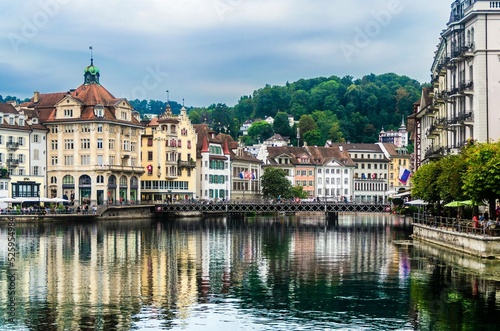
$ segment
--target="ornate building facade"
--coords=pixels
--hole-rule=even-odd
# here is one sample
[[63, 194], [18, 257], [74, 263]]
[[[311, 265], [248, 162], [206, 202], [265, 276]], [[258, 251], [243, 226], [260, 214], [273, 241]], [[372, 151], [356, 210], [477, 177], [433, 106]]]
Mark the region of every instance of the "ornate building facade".
[[77, 88], [64, 92], [43, 94], [36, 91], [31, 101], [21, 106], [36, 113], [41, 123], [47, 128], [47, 192], [49, 197], [65, 197], [72, 200], [75, 205], [95, 205], [122, 203], [135, 203], [140, 196], [139, 178], [145, 172], [140, 163], [140, 137], [143, 127], [138, 118], [138, 114], [126, 99], [115, 97], [100, 84], [100, 70], [91, 63], [84, 71], [84, 83]]

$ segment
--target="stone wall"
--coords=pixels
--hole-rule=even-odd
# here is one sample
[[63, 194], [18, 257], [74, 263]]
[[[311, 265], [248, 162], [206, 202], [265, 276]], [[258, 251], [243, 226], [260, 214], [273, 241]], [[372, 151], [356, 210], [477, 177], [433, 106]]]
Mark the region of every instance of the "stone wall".
[[500, 258], [500, 237], [495, 237], [479, 234], [462, 233], [440, 228], [436, 228], [418, 224], [413, 224], [413, 238], [429, 242], [473, 255], [485, 258]]

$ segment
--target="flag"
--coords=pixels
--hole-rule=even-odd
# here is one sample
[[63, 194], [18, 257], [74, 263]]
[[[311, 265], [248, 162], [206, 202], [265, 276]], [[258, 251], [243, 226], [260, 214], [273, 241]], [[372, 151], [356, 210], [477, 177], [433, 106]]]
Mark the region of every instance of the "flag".
[[399, 173], [399, 178], [398, 176], [399, 181], [403, 184], [406, 185], [407, 182], [411, 174], [409, 170], [401, 166], [400, 165]]
[[245, 177], [245, 173], [243, 170], [240, 174], [239, 172], [239, 177], [240, 179], [244, 179]]

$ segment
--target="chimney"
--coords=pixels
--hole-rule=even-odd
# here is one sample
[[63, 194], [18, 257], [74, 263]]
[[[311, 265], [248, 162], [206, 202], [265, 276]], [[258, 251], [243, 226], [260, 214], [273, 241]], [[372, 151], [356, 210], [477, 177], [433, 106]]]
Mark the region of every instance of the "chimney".
[[38, 91], [34, 91], [34, 93], [33, 102], [36, 103], [39, 101], [39, 93]]

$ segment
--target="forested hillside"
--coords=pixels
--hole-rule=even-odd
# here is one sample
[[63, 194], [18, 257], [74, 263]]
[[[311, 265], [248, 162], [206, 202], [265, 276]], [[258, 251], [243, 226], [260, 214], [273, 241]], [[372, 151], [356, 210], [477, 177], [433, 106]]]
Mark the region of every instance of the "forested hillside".
[[[302, 79], [284, 86], [273, 86], [267, 85], [255, 91], [252, 95], [242, 96], [234, 107], [230, 107], [225, 104], [215, 104], [202, 108], [186, 108], [193, 124], [208, 123], [214, 130], [229, 133], [236, 139], [240, 134], [240, 128], [246, 120], [262, 120], [254, 123], [243, 140], [247, 145], [267, 139], [275, 132], [291, 138], [292, 143], [296, 145], [297, 130], [300, 132], [300, 143], [306, 142], [310, 145], [323, 146], [328, 139], [338, 143], [343, 141], [372, 143], [378, 141], [378, 135], [382, 127], [386, 130], [397, 129], [412, 111], [412, 104], [419, 99], [422, 86], [419, 82], [406, 76], [401, 76], [391, 73], [378, 75], [371, 74], [358, 79], [348, 76], [340, 78], [336, 76]], [[137, 100], [129, 100], [133, 107], [142, 114], [162, 114], [167, 102], [155, 100]], [[174, 114], [178, 114], [182, 105], [174, 101], [168, 101]], [[287, 124], [289, 114], [299, 123], [291, 127]], [[270, 125], [263, 121], [268, 115], [274, 118], [274, 124]], [[4, 98], [0, 97], [0, 102], [17, 99], [10, 96]]]
[[422, 86], [419, 82], [406, 76], [401, 76], [391, 73], [379, 75], [370, 74], [359, 79], [347, 76], [341, 78], [336, 76], [304, 79], [281, 86], [266, 86], [253, 92], [252, 96], [243, 96], [233, 108], [220, 104], [200, 109], [191, 109], [190, 117], [194, 123], [207, 122], [216, 130], [229, 130], [233, 136], [237, 136], [241, 124], [248, 119], [263, 119], [270, 115], [277, 120], [272, 127], [263, 123], [255, 123], [249, 132], [249, 137], [244, 137], [247, 143], [265, 139], [274, 132], [290, 137], [294, 140], [298, 128], [290, 128], [286, 123], [287, 113], [300, 121], [298, 125], [302, 141], [306, 141], [310, 145], [323, 145], [328, 138], [336, 142], [346, 141], [371, 143], [378, 141], [378, 134], [382, 128], [386, 130], [396, 129], [401, 125], [403, 118], [411, 114], [413, 103], [419, 99]]

